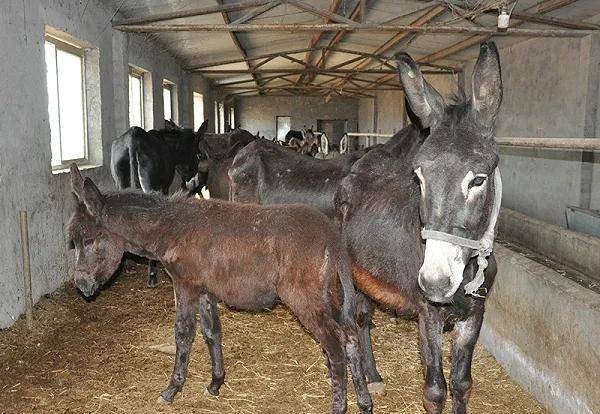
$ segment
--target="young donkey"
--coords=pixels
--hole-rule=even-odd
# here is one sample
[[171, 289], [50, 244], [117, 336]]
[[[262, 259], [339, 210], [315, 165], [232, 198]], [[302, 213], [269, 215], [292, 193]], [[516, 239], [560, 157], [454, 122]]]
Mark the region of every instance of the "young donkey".
[[77, 255], [74, 273], [75, 286], [86, 296], [92, 296], [115, 272], [125, 251], [161, 261], [172, 279], [176, 297], [176, 353], [174, 369], [168, 386], [161, 394], [161, 399], [169, 403], [184, 385], [196, 324], [195, 314], [200, 308], [202, 332], [209, 349], [212, 363], [212, 381], [208, 387], [209, 394], [217, 395], [225, 379], [221, 343], [221, 329], [216, 302], [220, 300], [237, 309], [255, 311], [270, 307], [280, 298], [320, 343], [327, 358], [333, 389], [332, 413], [346, 413], [346, 364], [350, 364], [361, 413], [371, 413], [372, 406], [361, 364], [356, 329], [353, 318], [355, 302], [349, 258], [338, 232], [324, 215], [309, 207], [300, 205], [266, 206], [239, 204], [218, 201], [175, 198], [167, 199], [160, 195], [137, 192], [114, 192], [102, 194], [88, 177], [84, 180], [76, 166], [71, 166], [71, 177], [76, 206], [68, 225], [69, 240]]

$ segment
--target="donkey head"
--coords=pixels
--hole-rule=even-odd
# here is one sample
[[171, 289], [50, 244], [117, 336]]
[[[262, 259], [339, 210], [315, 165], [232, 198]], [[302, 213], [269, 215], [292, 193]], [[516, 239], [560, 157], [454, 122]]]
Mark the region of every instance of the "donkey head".
[[87, 297], [94, 295], [100, 287], [109, 280], [118, 268], [125, 250], [125, 243], [123, 239], [107, 231], [102, 225], [102, 217], [105, 204], [105, 198], [90, 178], [84, 179], [75, 164], [71, 168], [71, 180], [75, 209], [69, 221], [67, 230], [70, 249], [75, 251], [74, 282], [76, 287]]
[[[424, 128], [430, 128], [430, 134], [415, 157], [413, 167], [421, 189], [420, 216], [424, 228], [472, 240], [480, 240], [488, 228], [494, 200], [495, 175], [498, 159], [494, 138], [495, 123], [502, 99], [502, 85], [499, 55], [495, 43], [483, 43], [480, 48], [480, 54], [472, 76], [472, 95], [470, 99], [463, 98], [447, 106], [438, 92], [426, 82], [414, 60], [405, 53], [396, 57], [402, 83], [411, 108]], [[426, 297], [431, 301], [444, 303], [450, 301], [463, 281], [463, 271], [474, 250], [450, 242], [433, 239], [427, 239], [425, 247], [424, 262], [419, 272], [418, 281]]]
[[[200, 144], [203, 140], [203, 138], [208, 126], [208, 121], [205, 120], [196, 132], [189, 130], [181, 130], [180, 135], [176, 141], [177, 162], [176, 169], [186, 186], [190, 183], [195, 182], [195, 179], [198, 172], [198, 161], [203, 158], [203, 154], [201, 153]], [[187, 188], [192, 191], [199, 190], [199, 188]]]

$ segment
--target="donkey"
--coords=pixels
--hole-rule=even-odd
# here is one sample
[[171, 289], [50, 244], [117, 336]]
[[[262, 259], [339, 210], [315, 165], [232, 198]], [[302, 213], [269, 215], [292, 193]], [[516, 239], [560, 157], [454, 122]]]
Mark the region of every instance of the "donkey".
[[75, 211], [69, 220], [68, 233], [71, 246], [75, 249], [74, 283], [84, 296], [93, 296], [118, 268], [123, 252], [130, 251], [162, 262], [172, 279], [175, 293], [176, 311], [175, 335], [176, 341], [175, 365], [168, 387], [162, 392], [159, 400], [170, 403], [184, 385], [196, 328], [196, 313], [200, 310], [202, 332], [210, 352], [212, 364], [212, 380], [207, 389], [211, 395], [217, 395], [225, 377], [221, 344], [221, 327], [218, 313], [217, 299], [239, 310], [257, 311], [273, 306], [279, 299], [289, 307], [298, 319], [314, 336], [323, 348], [328, 363], [333, 392], [332, 414], [346, 413], [346, 367], [349, 363], [353, 377], [360, 413], [372, 413], [372, 404], [364, 376], [354, 319], [355, 293], [352, 283], [350, 261], [338, 231], [323, 214], [306, 206], [261, 206], [177, 197], [166, 199], [162, 195], [137, 192], [101, 193], [90, 178], [84, 179], [74, 164], [71, 168], [72, 189], [75, 199]]
[[358, 151], [331, 159], [321, 160], [299, 154], [292, 150], [265, 140], [257, 140], [238, 152], [229, 170], [229, 175], [231, 190], [230, 195], [232, 201], [250, 202], [265, 204], [292, 203], [303, 203], [313, 206], [330, 217], [334, 217], [333, 197], [337, 187], [341, 181], [349, 172], [351, 167], [360, 157], [364, 155], [365, 151]]
[[[234, 158], [241, 149], [245, 147], [248, 143], [247, 141], [232, 141], [228, 147], [220, 151], [213, 149], [206, 143], [201, 144], [201, 152], [205, 154], [205, 159], [200, 160], [198, 164], [198, 176], [204, 176], [207, 189], [211, 197], [225, 200], [229, 200], [230, 188], [228, 171], [232, 164]], [[257, 134], [254, 139], [260, 139]]]
[[344, 135], [337, 144], [332, 141], [330, 141], [325, 133], [322, 133], [319, 138], [319, 145], [318, 152], [313, 156], [316, 158], [327, 159], [334, 158], [342, 154], [346, 154], [348, 151], [348, 135]]
[[[472, 77], [472, 96], [447, 105], [437, 91], [425, 81], [415, 61], [405, 53], [396, 57], [400, 77], [411, 108], [430, 134], [425, 137], [413, 126], [405, 142], [392, 149], [384, 147], [370, 152], [353, 166], [351, 172], [342, 182], [335, 196], [335, 207], [342, 220], [353, 265], [353, 275], [356, 286], [374, 300], [404, 315], [418, 318], [421, 356], [424, 366], [425, 382], [423, 392], [423, 404], [428, 414], [442, 413], [447, 393], [447, 385], [442, 369], [442, 334], [445, 328], [454, 332], [450, 386], [455, 414], [466, 414], [472, 384], [471, 362], [483, 319], [486, 295], [493, 285], [497, 269], [492, 249], [494, 230], [501, 200], [501, 181], [497, 167], [499, 158], [494, 140], [494, 129], [502, 98], [502, 85], [499, 55], [494, 43], [483, 43]], [[372, 355], [365, 355], [363, 360], [367, 377], [377, 376]], [[368, 333], [358, 332], [361, 342], [368, 341]]]
[[[159, 131], [153, 130], [148, 132], [138, 127], [132, 127], [112, 143], [110, 164], [112, 177], [118, 189], [133, 188], [140, 188], [145, 192], [152, 192], [157, 191], [166, 194], [173, 180], [176, 170], [183, 180], [182, 187], [191, 181], [197, 173], [199, 143], [207, 129], [208, 121], [204, 122], [195, 134], [192, 130], [181, 129], [171, 121], [165, 121], [167, 128]], [[158, 282], [157, 268], [155, 261], [150, 261], [148, 269], [148, 287], [154, 287]], [[201, 188], [205, 184], [198, 181], [195, 185]]]

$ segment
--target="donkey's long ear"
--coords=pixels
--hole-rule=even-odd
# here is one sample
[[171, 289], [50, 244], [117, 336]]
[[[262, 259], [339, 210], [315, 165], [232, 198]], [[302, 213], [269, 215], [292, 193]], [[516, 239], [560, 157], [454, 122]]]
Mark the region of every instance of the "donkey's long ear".
[[340, 154], [344, 154], [348, 152], [348, 139], [349, 139], [347, 134], [344, 134], [340, 141]]
[[83, 201], [84, 191], [84, 180], [76, 164], [72, 163], [70, 167], [71, 182], [72, 188], [73, 193], [80, 203]]
[[201, 125], [196, 133], [196, 138], [200, 139], [206, 132], [208, 127], [208, 120], [205, 120]]
[[480, 45], [480, 53], [473, 72], [472, 79], [472, 101], [473, 111], [476, 121], [483, 126], [489, 128], [493, 128], [502, 100], [503, 93], [501, 72], [499, 54], [495, 43], [491, 42], [487, 42]]
[[88, 210], [93, 216], [98, 217], [101, 212], [105, 202], [104, 197], [91, 179], [89, 177], [85, 179], [83, 187], [83, 198], [82, 200], [86, 206]]
[[323, 133], [320, 138], [319, 152], [325, 155], [328, 155], [329, 151], [329, 143], [327, 135], [324, 133]]
[[411, 56], [405, 53], [399, 53], [395, 57], [401, 82], [404, 88], [405, 94], [414, 113], [421, 121], [422, 126], [426, 128], [430, 127], [441, 119], [445, 106], [443, 98], [424, 78], [418, 66]]

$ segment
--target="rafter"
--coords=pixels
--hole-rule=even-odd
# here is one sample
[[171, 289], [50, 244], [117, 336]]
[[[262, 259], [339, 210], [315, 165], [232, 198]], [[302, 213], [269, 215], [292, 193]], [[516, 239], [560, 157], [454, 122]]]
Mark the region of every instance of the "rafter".
[[301, 0], [282, 0], [287, 3], [299, 9], [324, 18], [328, 19], [333, 22], [342, 23], [353, 26], [357, 24], [356, 22], [336, 13], [330, 11], [317, 8]]
[[[409, 24], [412, 27], [422, 27], [447, 11], [444, 6], [434, 6]], [[373, 51], [371, 55], [380, 55], [385, 53], [390, 50], [407, 37], [410, 33], [405, 32], [394, 35], [383, 44]], [[363, 62], [355, 66], [355, 70], [359, 71], [371, 65], [375, 59], [375, 58], [371, 56], [366, 58]], [[343, 87], [346, 81], [340, 82], [340, 86]], [[351, 74], [347, 78], [352, 79]]]
[[195, 70], [205, 68], [220, 66], [224, 65], [237, 63], [248, 62], [261, 59], [270, 58], [275, 58], [279, 57], [283, 54], [294, 54], [301, 53], [312, 50], [316, 50], [319, 48], [300, 48], [302, 49], [285, 50], [285, 51], [263, 54], [255, 56], [250, 56], [246, 58], [239, 58], [219, 61], [200, 64], [198, 65], [193, 65], [186, 68], [188, 70]]
[[[325, 66], [328, 58], [330, 54], [331, 48], [335, 46], [341, 42], [348, 32], [344, 30], [339, 31], [332, 37], [327, 46], [327, 49], [322, 51], [321, 55], [317, 62], [315, 66], [321, 68]], [[350, 14], [350, 19], [354, 21], [357, 20], [360, 13], [360, 4], [357, 4]], [[304, 79], [304, 83], [310, 84], [314, 78], [309, 75], [307, 79]]]
[[[196, 72], [207, 74], [218, 75], [251, 74], [279, 74], [283, 73], [290, 74], [298, 74], [306, 72], [311, 72], [319, 74], [355, 74], [354, 69], [325, 69], [318, 69], [314, 67], [307, 69], [288, 69], [284, 68], [266, 69], [260, 69], [256, 70], [250, 69], [201, 69]], [[397, 74], [397, 70], [383, 69], [365, 69], [360, 72], [362, 74]], [[454, 74], [454, 71], [432, 70], [424, 70], [423, 73], [434, 74]]]
[[[240, 53], [245, 62], [248, 69], [257, 86], [260, 87], [261, 85], [260, 81], [249, 62], [247, 53], [244, 48], [241, 44], [237, 36], [234, 32], [230, 32], [230, 36], [233, 42]], [[231, 21], [227, 12], [222, 12], [222, 17], [226, 24], [230, 24]], [[224, 6], [224, 0], [216, 0], [219, 6]]]
[[231, 24], [242, 24], [255, 18], [271, 10], [281, 4], [280, 0], [275, 0], [262, 6], [255, 9], [241, 17], [232, 22]]
[[274, 0], [247, 0], [234, 3], [217, 5], [186, 10], [156, 14], [151, 16], [138, 17], [118, 20], [113, 22], [113, 26], [132, 25], [137, 25], [169, 20], [181, 18], [211, 14], [224, 13], [238, 11], [254, 7], [262, 6], [273, 1]]
[[500, 31], [495, 27], [472, 27], [437, 25], [416, 26], [393, 24], [384, 24], [370, 23], [349, 25], [351, 24], [273, 24], [185, 24], [137, 25], [115, 26], [114, 28], [125, 32], [146, 33], [177, 32], [289, 32], [293, 33], [300, 32], [314, 32], [321, 31], [332, 32], [343, 31], [384, 33], [382, 32], [415, 33], [429, 34], [488, 35], [528, 37], [571, 38], [597, 34], [599, 30], [548, 29], [526, 29], [510, 28], [504, 31]]
[[[319, 43], [323, 36], [324, 36], [325, 32], [317, 32], [311, 37], [308, 48], [313, 49]], [[329, 11], [333, 13], [336, 13], [338, 9], [342, 2], [342, 0], [333, 0], [330, 6]], [[304, 62], [308, 65], [312, 60], [312, 55], [314, 50], [310, 50], [305, 53]], [[296, 78], [297, 85], [301, 81], [303, 76], [301, 75]], [[325, 23], [331, 22], [329, 18], [325, 19]]]
[[[418, 60], [419, 63], [424, 64], [430, 64], [434, 62], [448, 57], [488, 40], [492, 37], [492, 34], [484, 34], [470, 37], [432, 54], [426, 56]], [[523, 12], [537, 11], [540, 14], [548, 13], [566, 6], [573, 3], [578, 0], [546, 0], [524, 10]], [[385, 82], [395, 75], [386, 75], [381, 77], [377, 80], [377, 84]], [[524, 21], [520, 20], [512, 23], [511, 27], [514, 28], [524, 23]]]

